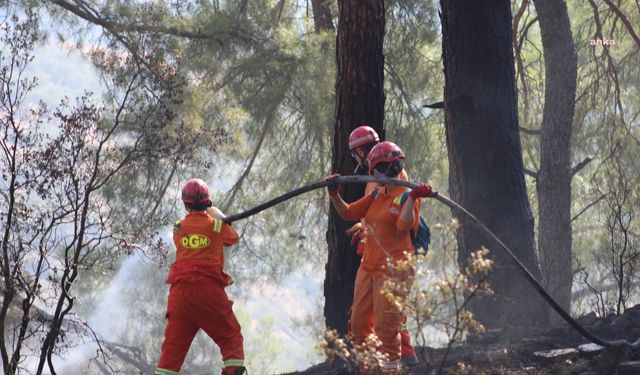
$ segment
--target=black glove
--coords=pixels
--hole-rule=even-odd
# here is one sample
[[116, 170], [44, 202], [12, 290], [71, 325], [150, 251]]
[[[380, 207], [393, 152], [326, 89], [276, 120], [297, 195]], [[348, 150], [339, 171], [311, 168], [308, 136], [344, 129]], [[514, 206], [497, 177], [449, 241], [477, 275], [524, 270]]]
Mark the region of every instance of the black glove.
[[337, 174], [332, 174], [326, 177], [325, 176], [325, 181], [329, 182], [329, 185], [327, 185], [328, 194], [333, 197], [338, 195], [338, 182], [334, 181], [341, 175], [336, 173]]

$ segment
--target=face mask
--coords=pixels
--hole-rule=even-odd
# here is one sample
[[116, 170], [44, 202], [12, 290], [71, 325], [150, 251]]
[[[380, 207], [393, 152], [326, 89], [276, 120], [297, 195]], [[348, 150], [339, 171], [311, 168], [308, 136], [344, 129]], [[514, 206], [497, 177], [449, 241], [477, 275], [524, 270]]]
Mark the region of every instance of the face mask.
[[375, 166], [374, 170], [383, 175], [387, 177], [394, 178], [398, 176], [404, 167], [404, 159], [399, 159], [389, 163], [379, 163]]

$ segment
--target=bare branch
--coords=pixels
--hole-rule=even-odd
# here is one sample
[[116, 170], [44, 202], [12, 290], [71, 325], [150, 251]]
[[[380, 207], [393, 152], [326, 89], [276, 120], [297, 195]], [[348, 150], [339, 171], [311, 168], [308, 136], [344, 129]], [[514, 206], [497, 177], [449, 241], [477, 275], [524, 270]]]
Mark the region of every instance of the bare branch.
[[576, 174], [593, 160], [593, 158], [591, 157], [586, 157], [585, 159], [578, 164], [572, 168], [571, 173], [572, 178], [575, 174]]
[[514, 53], [516, 62], [517, 76], [520, 80], [523, 92], [524, 100], [524, 109], [525, 123], [527, 122], [529, 110], [529, 88], [525, 77], [526, 73], [522, 56], [522, 43], [518, 41], [525, 40], [528, 27], [524, 27], [523, 33], [519, 39], [518, 30], [521, 19], [528, 7], [529, 0], [523, 0], [520, 7], [514, 16], [512, 24], [512, 42], [514, 46]]
[[437, 102], [429, 104], [424, 104], [423, 107], [434, 109], [443, 109], [444, 107], [444, 101], [439, 101], [441, 102]]
[[140, 348], [124, 345], [114, 342], [104, 342], [105, 346], [109, 351], [113, 353], [125, 362], [133, 366], [138, 369], [142, 373], [152, 373], [155, 369], [152, 365], [147, 364], [148, 360], [144, 354], [145, 354]]
[[[607, 60], [607, 72], [611, 77], [614, 84], [615, 93], [614, 94], [616, 106], [615, 108], [620, 111], [620, 116], [623, 126], [625, 123], [624, 112], [620, 96], [621, 91], [620, 88], [618, 76], [618, 70], [609, 49], [609, 45], [603, 44], [603, 53]], [[603, 27], [603, 23], [600, 18], [599, 9], [594, 0], [589, 0], [594, 16], [594, 21], [596, 28], [596, 36], [600, 39], [604, 39], [602, 31]]]
[[271, 116], [265, 120], [265, 123], [262, 131], [259, 137], [258, 142], [250, 158], [247, 166], [239, 178], [227, 194], [225, 201], [222, 208], [223, 212], [226, 212], [235, 198], [236, 195], [245, 180], [249, 174], [254, 163], [260, 150], [264, 140], [273, 123], [273, 120], [275, 109], [274, 109]]
[[535, 179], [537, 179], [538, 175], [538, 173], [530, 169], [525, 167], [524, 169], [524, 173], [534, 178]]
[[[603, 285], [597, 290], [593, 286], [586, 282], [587, 288], [582, 289], [572, 292], [572, 300], [577, 300], [585, 298], [593, 294], [601, 293], [607, 293], [615, 291], [619, 288], [617, 284], [609, 284]], [[636, 281], [631, 285], [635, 287], [640, 287], [640, 281]]]
[[166, 181], [160, 193], [157, 198], [153, 208], [152, 208], [150, 217], [155, 217], [155, 214], [157, 210], [160, 205], [162, 198], [164, 197], [167, 190], [173, 178], [178, 166], [177, 160], [174, 160], [169, 176]]
[[520, 132], [521, 132], [528, 135], [536, 135], [536, 136], [540, 135], [540, 130], [538, 129], [530, 129], [520, 126], [519, 128]]
[[518, 10], [514, 16], [513, 15], [512, 30], [512, 37], [513, 41], [517, 41], [518, 39], [518, 28], [520, 20], [522, 17], [529, 3], [529, 0], [523, 0]]
[[570, 219], [569, 224], [569, 225], [583, 214], [590, 208], [594, 206], [599, 202], [607, 196], [603, 194], [597, 199], [588, 205], [584, 208], [577, 214]]
[[640, 48], [640, 37], [635, 31], [632, 24], [628, 17], [624, 14], [620, 8], [610, 0], [603, 0], [609, 7], [618, 17], [624, 25], [627, 30], [639, 48]]

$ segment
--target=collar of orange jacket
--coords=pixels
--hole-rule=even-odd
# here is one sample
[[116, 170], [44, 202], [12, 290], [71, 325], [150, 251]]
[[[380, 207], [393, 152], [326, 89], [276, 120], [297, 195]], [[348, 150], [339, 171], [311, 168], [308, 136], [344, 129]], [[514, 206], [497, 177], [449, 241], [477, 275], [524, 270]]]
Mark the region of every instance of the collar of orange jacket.
[[394, 196], [398, 196], [402, 195], [407, 188], [401, 185], [388, 185], [386, 186], [385, 187], [385, 193], [388, 195]]

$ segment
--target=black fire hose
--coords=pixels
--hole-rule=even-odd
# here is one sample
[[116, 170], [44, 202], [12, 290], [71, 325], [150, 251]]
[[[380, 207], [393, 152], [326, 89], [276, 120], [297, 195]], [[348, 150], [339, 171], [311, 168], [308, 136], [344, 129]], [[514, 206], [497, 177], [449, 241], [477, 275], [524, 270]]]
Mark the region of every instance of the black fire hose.
[[[640, 346], [640, 337], [633, 344], [624, 339], [612, 340], [607, 340], [595, 335], [582, 326], [551, 297], [544, 288], [506, 245], [474, 215], [458, 204], [442, 194], [438, 193], [434, 198], [447, 206], [464, 214], [469, 218], [501, 247], [514, 262], [527, 279], [536, 290], [559, 315], [570, 325], [588, 340], [604, 347], [619, 348], [630, 348], [636, 351]], [[400, 185], [411, 188], [417, 188], [419, 184], [403, 180], [384, 177], [364, 176], [358, 175], [356, 176], [340, 176], [331, 182], [327, 181], [320, 181], [291, 191], [244, 212], [224, 218], [225, 222], [230, 223], [256, 214], [277, 204], [309, 191], [325, 187], [334, 182], [339, 184], [375, 182], [396, 185]]]

